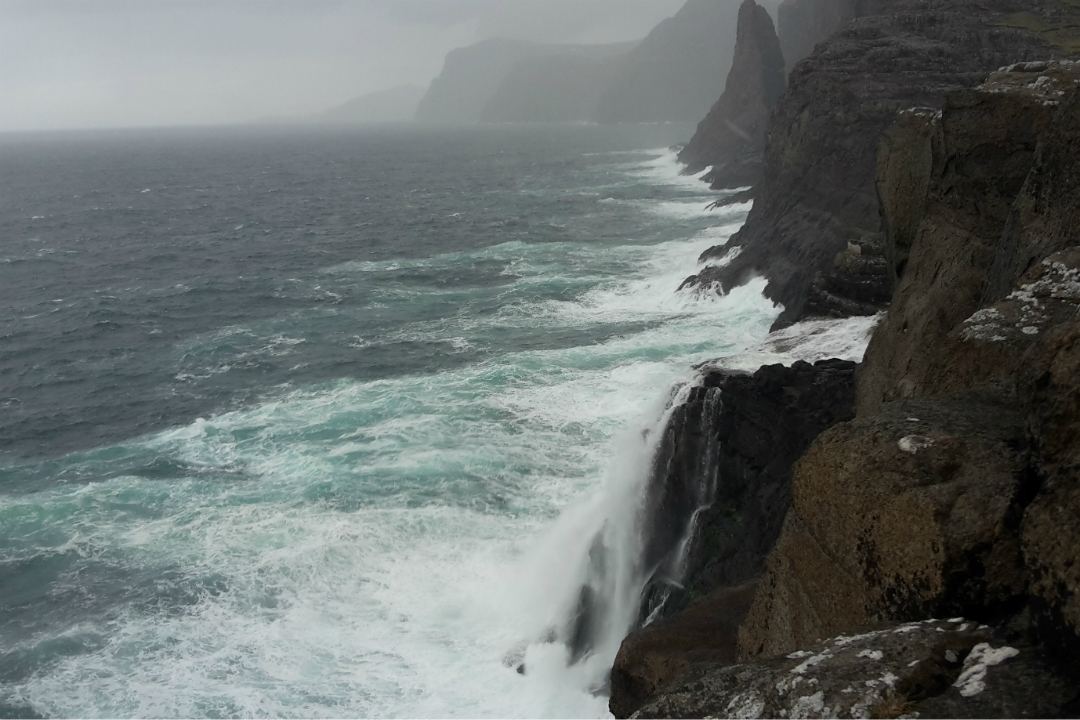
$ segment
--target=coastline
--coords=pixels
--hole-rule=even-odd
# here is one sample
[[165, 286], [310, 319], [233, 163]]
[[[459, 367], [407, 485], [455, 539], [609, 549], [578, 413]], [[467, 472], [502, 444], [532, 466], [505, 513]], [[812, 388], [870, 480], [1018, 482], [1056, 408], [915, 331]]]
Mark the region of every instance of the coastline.
[[[1071, 367], [1080, 294], [1074, 291], [1076, 199], [1061, 191], [1075, 182], [1076, 66], [1066, 62], [1001, 63], [1003, 56], [1023, 59], [1042, 41], [1017, 31], [984, 62], [992, 67], [941, 83], [928, 111], [890, 104], [862, 137], [854, 181], [873, 187], [874, 203], [863, 203], [858, 238], [805, 248], [797, 224], [784, 226], [787, 239], [774, 240], [779, 192], [791, 193], [793, 136], [826, 132], [821, 154], [842, 132], [796, 124], [786, 108], [824, 77], [860, 73], [862, 60], [831, 66], [830, 49], [859, 43], [859, 28], [889, 26], [909, 10], [885, 10], [843, 28], [794, 70], [787, 94], [772, 117], [765, 153], [765, 181], [745, 226], [731, 242], [702, 256], [728, 260], [687, 280], [702, 292], [730, 291], [756, 271], [768, 281], [767, 296], [788, 302], [770, 341], [783, 346], [785, 334], [823, 315], [860, 317], [874, 331], [865, 356], [838, 396], [829, 421], [798, 443], [801, 407], [776, 408], [768, 391], [800, 399], [807, 393], [791, 375], [811, 368], [749, 367], [757, 394], [726, 397], [743, 416], [727, 420], [717, 390], [745, 375], [725, 373], [724, 362], [704, 365], [698, 387], [666, 430], [674, 449], [658, 455], [652, 471], [660, 506], [693, 508], [683, 553], [645, 597], [637, 631], [625, 640], [613, 668], [611, 710], [618, 717], [1043, 716], [1075, 713], [1076, 580], [1068, 569], [1080, 554], [1080, 537], [1054, 506], [1073, 503], [1075, 390], [1065, 368]], [[801, 449], [759, 458], [749, 437]], [[866, 100], [825, 94], [817, 101], [822, 113]], [[995, 16], [947, 15], [946, 22], [991, 27]], [[773, 271], [800, 254], [814, 258], [793, 276]], [[786, 470], [777, 482], [756, 485], [770, 461]], [[690, 503], [678, 493], [689, 482], [712, 489]], [[834, 194], [865, 192], [844, 182], [827, 189]], [[720, 503], [715, 492], [734, 485], [729, 498]], [[987, 42], [992, 32], [968, 36], [971, 43]]]

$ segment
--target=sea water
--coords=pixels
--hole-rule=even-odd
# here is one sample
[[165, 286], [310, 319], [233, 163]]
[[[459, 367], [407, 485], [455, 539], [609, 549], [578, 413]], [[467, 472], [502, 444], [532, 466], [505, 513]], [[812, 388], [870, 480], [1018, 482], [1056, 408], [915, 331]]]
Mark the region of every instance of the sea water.
[[705, 209], [718, 196], [696, 178], [681, 176], [670, 144], [689, 139], [689, 126], [401, 128], [323, 131], [277, 128], [0, 136], [0, 706], [0, 715], [247, 717], [605, 716], [605, 674], [637, 608], [633, 579], [619, 585], [606, 635], [590, 656], [575, 664], [552, 630], [571, 612], [596, 532], [618, 538], [632, 563], [635, 504], [647, 479], [652, 441], [700, 362], [722, 357], [729, 367], [860, 353], [871, 321], [811, 324], [765, 339], [780, 309], [764, 298], [760, 279], [725, 295], [677, 290], [705, 248], [725, 243], [744, 220], [750, 204]]

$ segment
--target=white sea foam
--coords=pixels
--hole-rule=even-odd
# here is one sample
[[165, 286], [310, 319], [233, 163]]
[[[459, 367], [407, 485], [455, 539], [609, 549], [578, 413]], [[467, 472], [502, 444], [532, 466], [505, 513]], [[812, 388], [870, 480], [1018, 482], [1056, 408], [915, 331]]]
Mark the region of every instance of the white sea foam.
[[804, 321], [770, 334], [763, 342], [739, 354], [719, 360], [716, 365], [727, 369], [738, 370], [753, 370], [763, 365], [780, 363], [787, 364], [799, 360], [813, 363], [827, 358], [838, 358], [861, 363], [873, 331], [882, 315], [872, 316]]
[[678, 161], [676, 152], [669, 148], [658, 148], [644, 154], [654, 156], [644, 162], [634, 163], [627, 166], [630, 174], [635, 176], [652, 184], [674, 186], [703, 195], [707, 194], [707, 187], [700, 179], [708, 172], [708, 168], [698, 173], [690, 175], [684, 174], [685, 166]]
[[[692, 364], [722, 356], [731, 367], [838, 355], [859, 356], [873, 319], [802, 324], [763, 341], [779, 309], [763, 297], [760, 279], [721, 295], [675, 292], [704, 249], [727, 241], [746, 215], [748, 204], [699, 215], [712, 225], [689, 237], [653, 245], [528, 244], [519, 242], [422, 259], [341, 264], [325, 272], [346, 277], [491, 260], [505, 262], [515, 279], [500, 291], [500, 309], [388, 329], [382, 342], [441, 337], [457, 352], [483, 347], [490, 334], [518, 327], [623, 328], [595, 342], [517, 351], [448, 370], [372, 381], [345, 379], [293, 390], [261, 405], [218, 415], [113, 448], [88, 453], [79, 462], [89, 468], [101, 457], [166, 458], [196, 471], [188, 479], [156, 485], [142, 478], [115, 476], [90, 484], [57, 485], [42, 494], [0, 497], [6, 515], [37, 533], [43, 546], [169, 579], [155, 593], [188, 593], [191, 602], [182, 611], [156, 612], [152, 600], [66, 629], [71, 641], [85, 643], [90, 651], [67, 655], [10, 688], [8, 699], [56, 715], [390, 717], [605, 716], [606, 698], [595, 694], [636, 611], [642, 579], [636, 569], [635, 515], [658, 429], [693, 376]], [[567, 648], [546, 634], [565, 617], [587, 572], [589, 546], [599, 532], [613, 552], [606, 625], [591, 657], [569, 666]], [[214, 339], [252, 340], [253, 353], [288, 353], [299, 343], [292, 334], [231, 328]], [[558, 301], [530, 301], [529, 283], [552, 283], [583, 288]], [[670, 156], [660, 154], [652, 164], [629, 172], [671, 178]], [[524, 660], [525, 676], [503, 661], [509, 654]], [[178, 352], [196, 355], [203, 350], [191, 342]], [[126, 513], [133, 506], [153, 507], [152, 514]], [[443, 300], [461, 289], [431, 290]], [[602, 266], [607, 274], [590, 278], [588, 268]]]

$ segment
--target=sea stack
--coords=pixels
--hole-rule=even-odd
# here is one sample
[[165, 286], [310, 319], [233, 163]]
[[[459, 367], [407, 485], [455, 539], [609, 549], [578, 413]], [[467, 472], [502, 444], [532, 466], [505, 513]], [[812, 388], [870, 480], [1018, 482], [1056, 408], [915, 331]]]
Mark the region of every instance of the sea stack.
[[772, 21], [766, 10], [751, 0], [744, 0], [739, 10], [735, 54], [724, 93], [699, 125], [694, 136], [678, 157], [687, 164], [689, 172], [698, 172], [709, 166], [714, 166], [705, 179], [717, 190], [756, 185], [761, 180], [766, 128], [771, 110], [785, 90], [785, 62]]

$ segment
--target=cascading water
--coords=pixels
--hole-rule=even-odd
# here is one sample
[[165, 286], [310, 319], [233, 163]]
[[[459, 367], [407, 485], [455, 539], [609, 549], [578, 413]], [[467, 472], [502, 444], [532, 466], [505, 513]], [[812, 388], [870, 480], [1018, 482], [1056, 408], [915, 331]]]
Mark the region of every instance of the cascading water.
[[[0, 175], [21, 178], [0, 203], [0, 491], [0, 715], [215, 717], [424, 717], [603, 716], [602, 684], [624, 634], [640, 620], [643, 586], [676, 576], [684, 529], [662, 525], [651, 475], [673, 418], [698, 395], [687, 368], [715, 357], [739, 357], [749, 366], [791, 357], [790, 347], [758, 346], [777, 313], [756, 280], [722, 298], [675, 292], [704, 249], [725, 242], [743, 222], [749, 204], [704, 211], [716, 194], [681, 171], [667, 145], [689, 136], [692, 127], [614, 127], [362, 130], [308, 134], [298, 129], [221, 129], [35, 138], [1, 143]], [[705, 502], [706, 491], [692, 490], [684, 507]], [[846, 331], [818, 336], [836, 347]]]
[[[652, 481], [657, 461], [661, 458], [672, 416], [681, 410], [694, 388], [689, 381], [676, 383], [662, 404], [653, 409], [654, 421], [641, 430], [627, 431], [614, 445], [615, 454], [608, 467], [605, 491], [587, 504], [568, 512], [564, 520], [566, 536], [555, 545], [570, 544], [560, 573], [563, 580], [550, 625], [542, 641], [563, 646], [567, 665], [582, 665], [594, 691], [602, 692], [607, 672], [624, 636], [638, 623], [643, 587], [660, 572], [661, 564], [676, 569], [678, 549], [687, 532], [673, 529], [679, 511], [671, 514]], [[528, 657], [520, 652], [507, 656], [524, 673], [532, 672]]]
[[[592, 511], [592, 535], [585, 534], [577, 559], [577, 589], [563, 605], [569, 609], [565, 622], [547, 638], [567, 645], [569, 664], [595, 662], [594, 672], [608, 667], [624, 635], [666, 613], [670, 601], [687, 602], [683, 581], [692, 544], [700, 550], [699, 523], [717, 503], [722, 464], [720, 458], [739, 408], [725, 412], [725, 391], [736, 396], [750, 386], [758, 395], [749, 411], [763, 420], [784, 416], [777, 403], [803, 395], [807, 382], [817, 383], [816, 404], [786, 411], [800, 431], [792, 431], [791, 443], [804, 443], [848, 411], [853, 402], [853, 364], [861, 356], [875, 319], [860, 318], [843, 321], [807, 322], [778, 334], [757, 348], [720, 361], [729, 370], [707, 377], [708, 367], [692, 379], [677, 382], [656, 420], [635, 439], [628, 436], [617, 449], [620, 462], [614, 467], [626, 473], [621, 480], [609, 477], [609, 493]], [[772, 378], [782, 375], [793, 384], [787, 389], [765, 379], [730, 377], [729, 372], [745, 373], [758, 358], [796, 363], [791, 369], [768, 368]], [[786, 456], [789, 465], [801, 451], [786, 447], [776, 452]], [[761, 528], [744, 528], [750, 532], [768, 535], [771, 531], [763, 524]], [[823, 360], [837, 355], [815, 370], [806, 362]], [[732, 570], [738, 573], [746, 558], [736, 558]], [[768, 351], [781, 348], [785, 355], [769, 357]], [[757, 457], [759, 472], [770, 460]], [[803, 411], [813, 419], [796, 420]], [[754, 544], [741, 552], [754, 554]], [[637, 467], [622, 467], [623, 459]]]
[[[609, 665], [628, 631], [651, 621], [662, 608], [671, 587], [680, 585], [685, 555], [699, 513], [710, 505], [716, 492], [718, 466], [714, 424], [719, 415], [720, 394], [717, 388], [701, 387], [691, 380], [675, 384], [654, 423], [637, 435], [627, 436], [617, 449], [619, 461], [612, 467], [608, 493], [590, 514], [594, 521], [590, 536], [572, 563], [574, 584], [563, 604], [565, 619], [549, 633], [549, 638], [567, 645], [570, 664], [592, 660], [601, 667]], [[679, 448], [687, 442], [678, 435], [691, 407], [700, 415], [701, 433], [693, 448]], [[673, 464], [689, 459], [693, 467], [674, 469]], [[678, 483], [665, 482], [676, 473], [684, 480]]]

